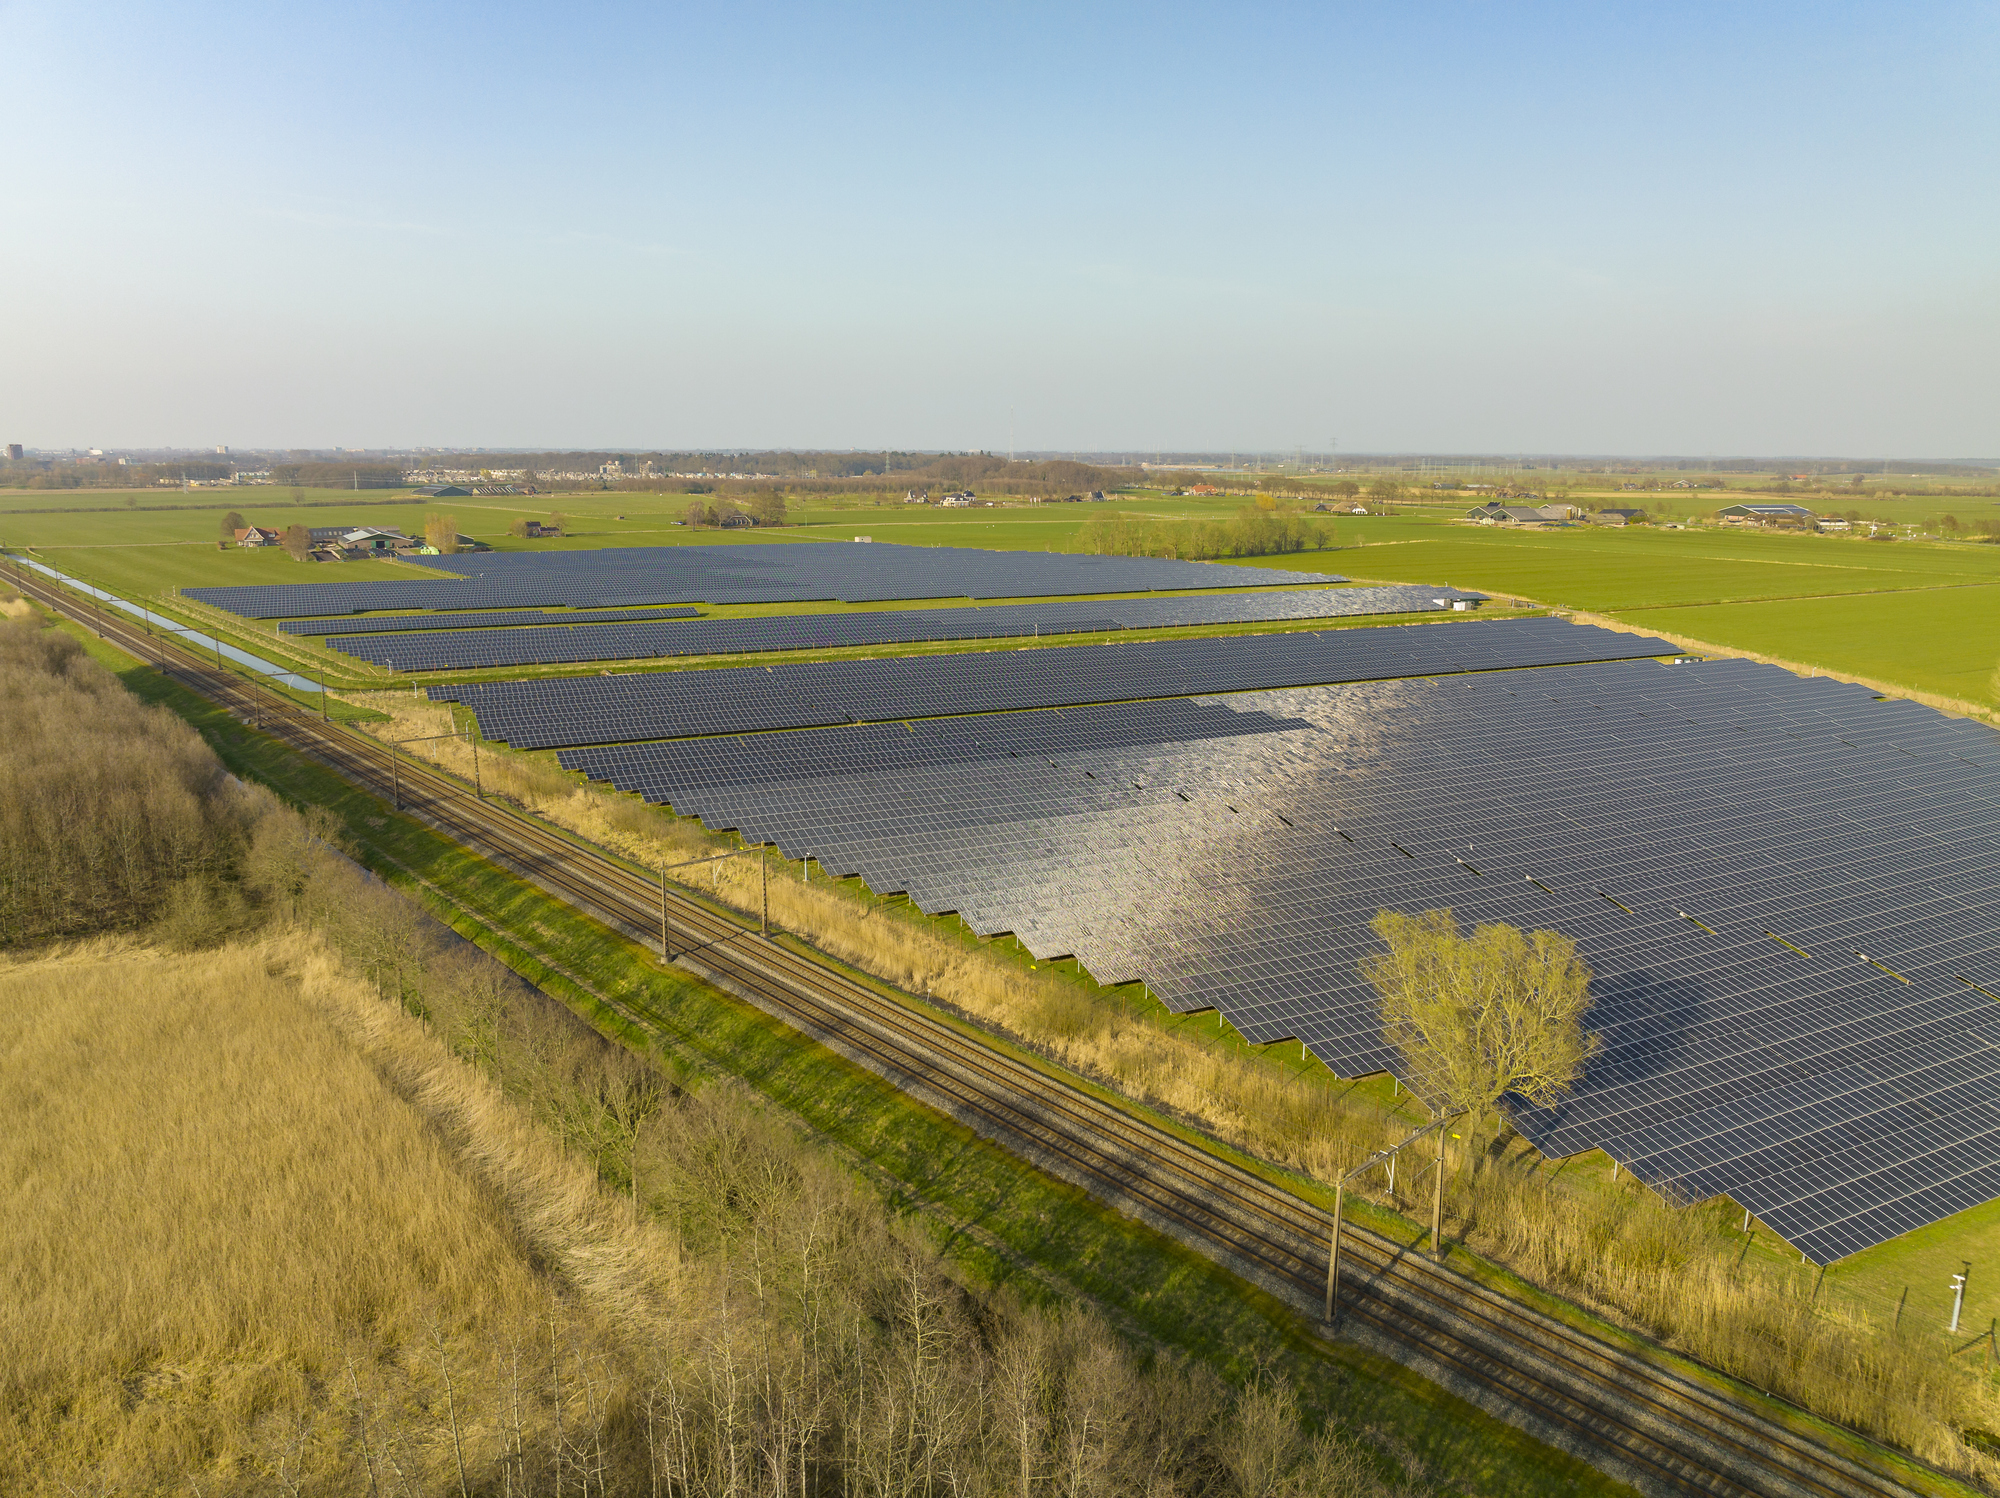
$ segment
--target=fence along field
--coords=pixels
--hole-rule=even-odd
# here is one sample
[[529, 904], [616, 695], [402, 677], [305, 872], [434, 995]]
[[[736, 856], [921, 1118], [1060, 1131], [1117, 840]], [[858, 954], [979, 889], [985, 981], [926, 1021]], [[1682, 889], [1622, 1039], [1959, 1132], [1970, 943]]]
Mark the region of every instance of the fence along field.
[[[94, 755], [152, 775], [160, 818], [130, 818], [123, 843], [144, 871], [87, 933], [44, 901], [38, 933], [76, 940], [35, 946], [17, 931], [0, 965], [0, 1178], [9, 1194], [0, 1251], [15, 1273], [0, 1325], [0, 1487], [10, 1492], [590, 1491], [1007, 1490], [1062, 1481], [1064, 1492], [1386, 1494], [1385, 1461], [1362, 1442], [1306, 1428], [1331, 1412], [1270, 1379], [1238, 1391], [1163, 1352], [1142, 1364], [1088, 1311], [1049, 1315], [956, 1284], [926, 1245], [798, 1136], [720, 1088], [688, 1093], [655, 1063], [617, 1048], [345, 860], [329, 816], [303, 817], [225, 777], [190, 730], [138, 711], [67, 636], [12, 618], [0, 624], [0, 666], [11, 700], [38, 704], [13, 722], [32, 790], [64, 763], [41, 734], [82, 729], [69, 763]], [[60, 888], [75, 872], [42, 840], [8, 867], [20, 887]]]

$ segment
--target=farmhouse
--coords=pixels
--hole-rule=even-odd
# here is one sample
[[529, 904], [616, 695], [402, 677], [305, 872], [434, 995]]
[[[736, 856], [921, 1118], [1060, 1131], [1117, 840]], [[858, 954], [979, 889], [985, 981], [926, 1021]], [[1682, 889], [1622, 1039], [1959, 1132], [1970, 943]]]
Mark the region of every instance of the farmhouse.
[[[392, 551], [412, 544], [412, 538], [397, 530], [366, 527], [347, 529], [339, 535], [339, 543], [346, 550], [372, 552]], [[314, 532], [314, 539], [318, 540], [318, 532]]]
[[1816, 516], [1807, 508], [1796, 504], [1785, 503], [1781, 504], [1739, 504], [1725, 507], [1718, 511], [1718, 516], [1725, 524], [1754, 524], [1779, 527], [1808, 526], [1814, 523]]
[[311, 527], [307, 533], [313, 546], [334, 546], [350, 549], [380, 550], [389, 548], [399, 541], [408, 545], [410, 538], [392, 529], [347, 526]]
[[[1532, 524], [1557, 523], [1568, 520], [1573, 512], [1570, 506], [1554, 505], [1540, 507], [1503, 505], [1496, 501], [1490, 501], [1468, 512], [1468, 518], [1493, 524]], [[1358, 505], [1355, 513], [1366, 513]]]
[[277, 545], [280, 539], [278, 532], [267, 528], [253, 526], [233, 530], [233, 538], [238, 546], [247, 548]]

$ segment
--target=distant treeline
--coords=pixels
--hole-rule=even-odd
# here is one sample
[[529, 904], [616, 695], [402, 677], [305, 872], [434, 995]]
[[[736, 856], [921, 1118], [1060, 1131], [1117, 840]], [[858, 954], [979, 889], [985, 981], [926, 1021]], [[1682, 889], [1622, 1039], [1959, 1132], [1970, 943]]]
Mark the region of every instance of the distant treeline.
[[1321, 522], [1299, 514], [1250, 506], [1228, 519], [1162, 519], [1115, 513], [1097, 513], [1082, 527], [1078, 537], [1080, 548], [1093, 554], [1154, 557], [1189, 560], [1285, 554], [1326, 547], [1331, 542], [1331, 530]]
[[211, 481], [231, 478], [236, 470], [227, 462], [208, 460], [166, 462], [123, 466], [114, 462], [92, 462], [52, 464], [44, 460], [23, 459], [0, 462], [0, 487], [56, 490], [149, 487], [165, 482]]
[[[882, 455], [766, 454], [731, 457], [707, 454], [625, 455], [627, 468], [645, 460], [653, 464], [654, 476], [613, 481], [608, 487], [633, 492], [749, 493], [775, 485], [802, 497], [864, 492], [900, 494], [913, 489], [933, 494], [963, 489], [994, 497], [1047, 497], [1114, 488], [1135, 482], [1134, 471], [1062, 460], [1022, 463], [991, 455], [950, 456], [890, 453]], [[765, 479], [728, 479], [714, 474], [765, 473]], [[603, 455], [573, 455], [561, 461], [580, 466], [587, 456], [603, 462]], [[544, 473], [538, 458], [529, 464], [530, 475]], [[672, 478], [676, 474], [707, 473], [709, 478]]]

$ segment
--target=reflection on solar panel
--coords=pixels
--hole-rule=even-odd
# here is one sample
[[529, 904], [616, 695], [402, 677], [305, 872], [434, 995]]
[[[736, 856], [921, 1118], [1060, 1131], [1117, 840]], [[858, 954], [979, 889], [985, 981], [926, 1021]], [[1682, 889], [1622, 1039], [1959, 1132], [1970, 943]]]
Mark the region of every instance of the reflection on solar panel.
[[1143, 558], [823, 542], [753, 545], [656, 547], [521, 553], [476, 553], [422, 558], [424, 569], [452, 576], [352, 582], [326, 582], [186, 589], [187, 596], [248, 618], [282, 618], [388, 610], [565, 607], [623, 607], [703, 601], [716, 604], [828, 601], [864, 602], [962, 597], [1001, 598], [1228, 588], [1345, 581], [1336, 575]]
[[475, 710], [482, 734], [520, 748], [538, 748], [1198, 695], [1286, 686], [1671, 654], [1675, 647], [1658, 639], [1540, 619], [1058, 647], [977, 653], [430, 687], [431, 700], [459, 700]]
[[892, 892], [990, 933], [1011, 930], [1041, 957], [1071, 954], [1103, 982], [1142, 980], [1178, 1010], [1218, 1006], [1253, 1042], [1300, 1038], [1342, 1075], [1396, 1068], [1357, 970], [1375, 910], [1452, 907], [1461, 920], [1557, 929], [1575, 939], [1596, 975], [1594, 1023], [1606, 1043], [1572, 1097], [1555, 1110], [1515, 1109], [1516, 1124], [1550, 1156], [1601, 1147], [1664, 1193], [1692, 1201], [1727, 1194], [1818, 1262], [1832, 1261], [2000, 1195], [2000, 746], [1992, 730], [1850, 686], [1745, 661], [1670, 667], [1638, 662], [1293, 690], [1230, 698], [565, 751], [563, 763]]
[[[729, 619], [686, 624], [625, 624], [607, 628], [455, 630], [449, 637], [420, 639], [397, 636], [332, 641], [329, 648], [399, 670], [458, 669], [932, 641], [969, 640], [1428, 611], [1452, 600], [1484, 598], [1449, 588], [1397, 584], [1388, 587], [1263, 591], [1253, 593]], [[533, 622], [591, 625], [592, 615], [528, 615]], [[337, 621], [311, 621], [315, 632], [348, 633]], [[493, 616], [452, 615], [446, 617], [475, 624]], [[395, 621], [370, 619], [354, 623], [368, 629]]]
[[521, 626], [699, 618], [699, 609], [676, 607], [580, 612], [568, 611], [524, 611], [454, 612], [431, 615], [388, 615], [371, 617], [289, 620], [277, 626], [281, 632], [297, 635], [340, 635], [428, 630], [454, 630]]

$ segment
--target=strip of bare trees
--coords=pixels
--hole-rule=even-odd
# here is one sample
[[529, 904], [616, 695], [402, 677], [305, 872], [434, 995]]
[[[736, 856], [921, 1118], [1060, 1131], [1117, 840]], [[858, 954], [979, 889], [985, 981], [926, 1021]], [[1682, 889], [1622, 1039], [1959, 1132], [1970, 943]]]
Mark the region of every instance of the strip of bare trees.
[[1329, 528], [1304, 515], [1251, 505], [1227, 520], [1144, 518], [1119, 513], [1097, 514], [1079, 530], [1078, 543], [1082, 550], [1101, 555], [1147, 556], [1186, 560], [1285, 554], [1326, 547], [1331, 539]]
[[144, 926], [174, 907], [185, 915], [230, 901], [233, 873], [247, 843], [253, 810], [196, 733], [165, 709], [142, 705], [70, 637], [27, 616], [0, 620], [0, 720], [6, 723], [7, 749], [0, 757], [0, 947], [91, 932]]

